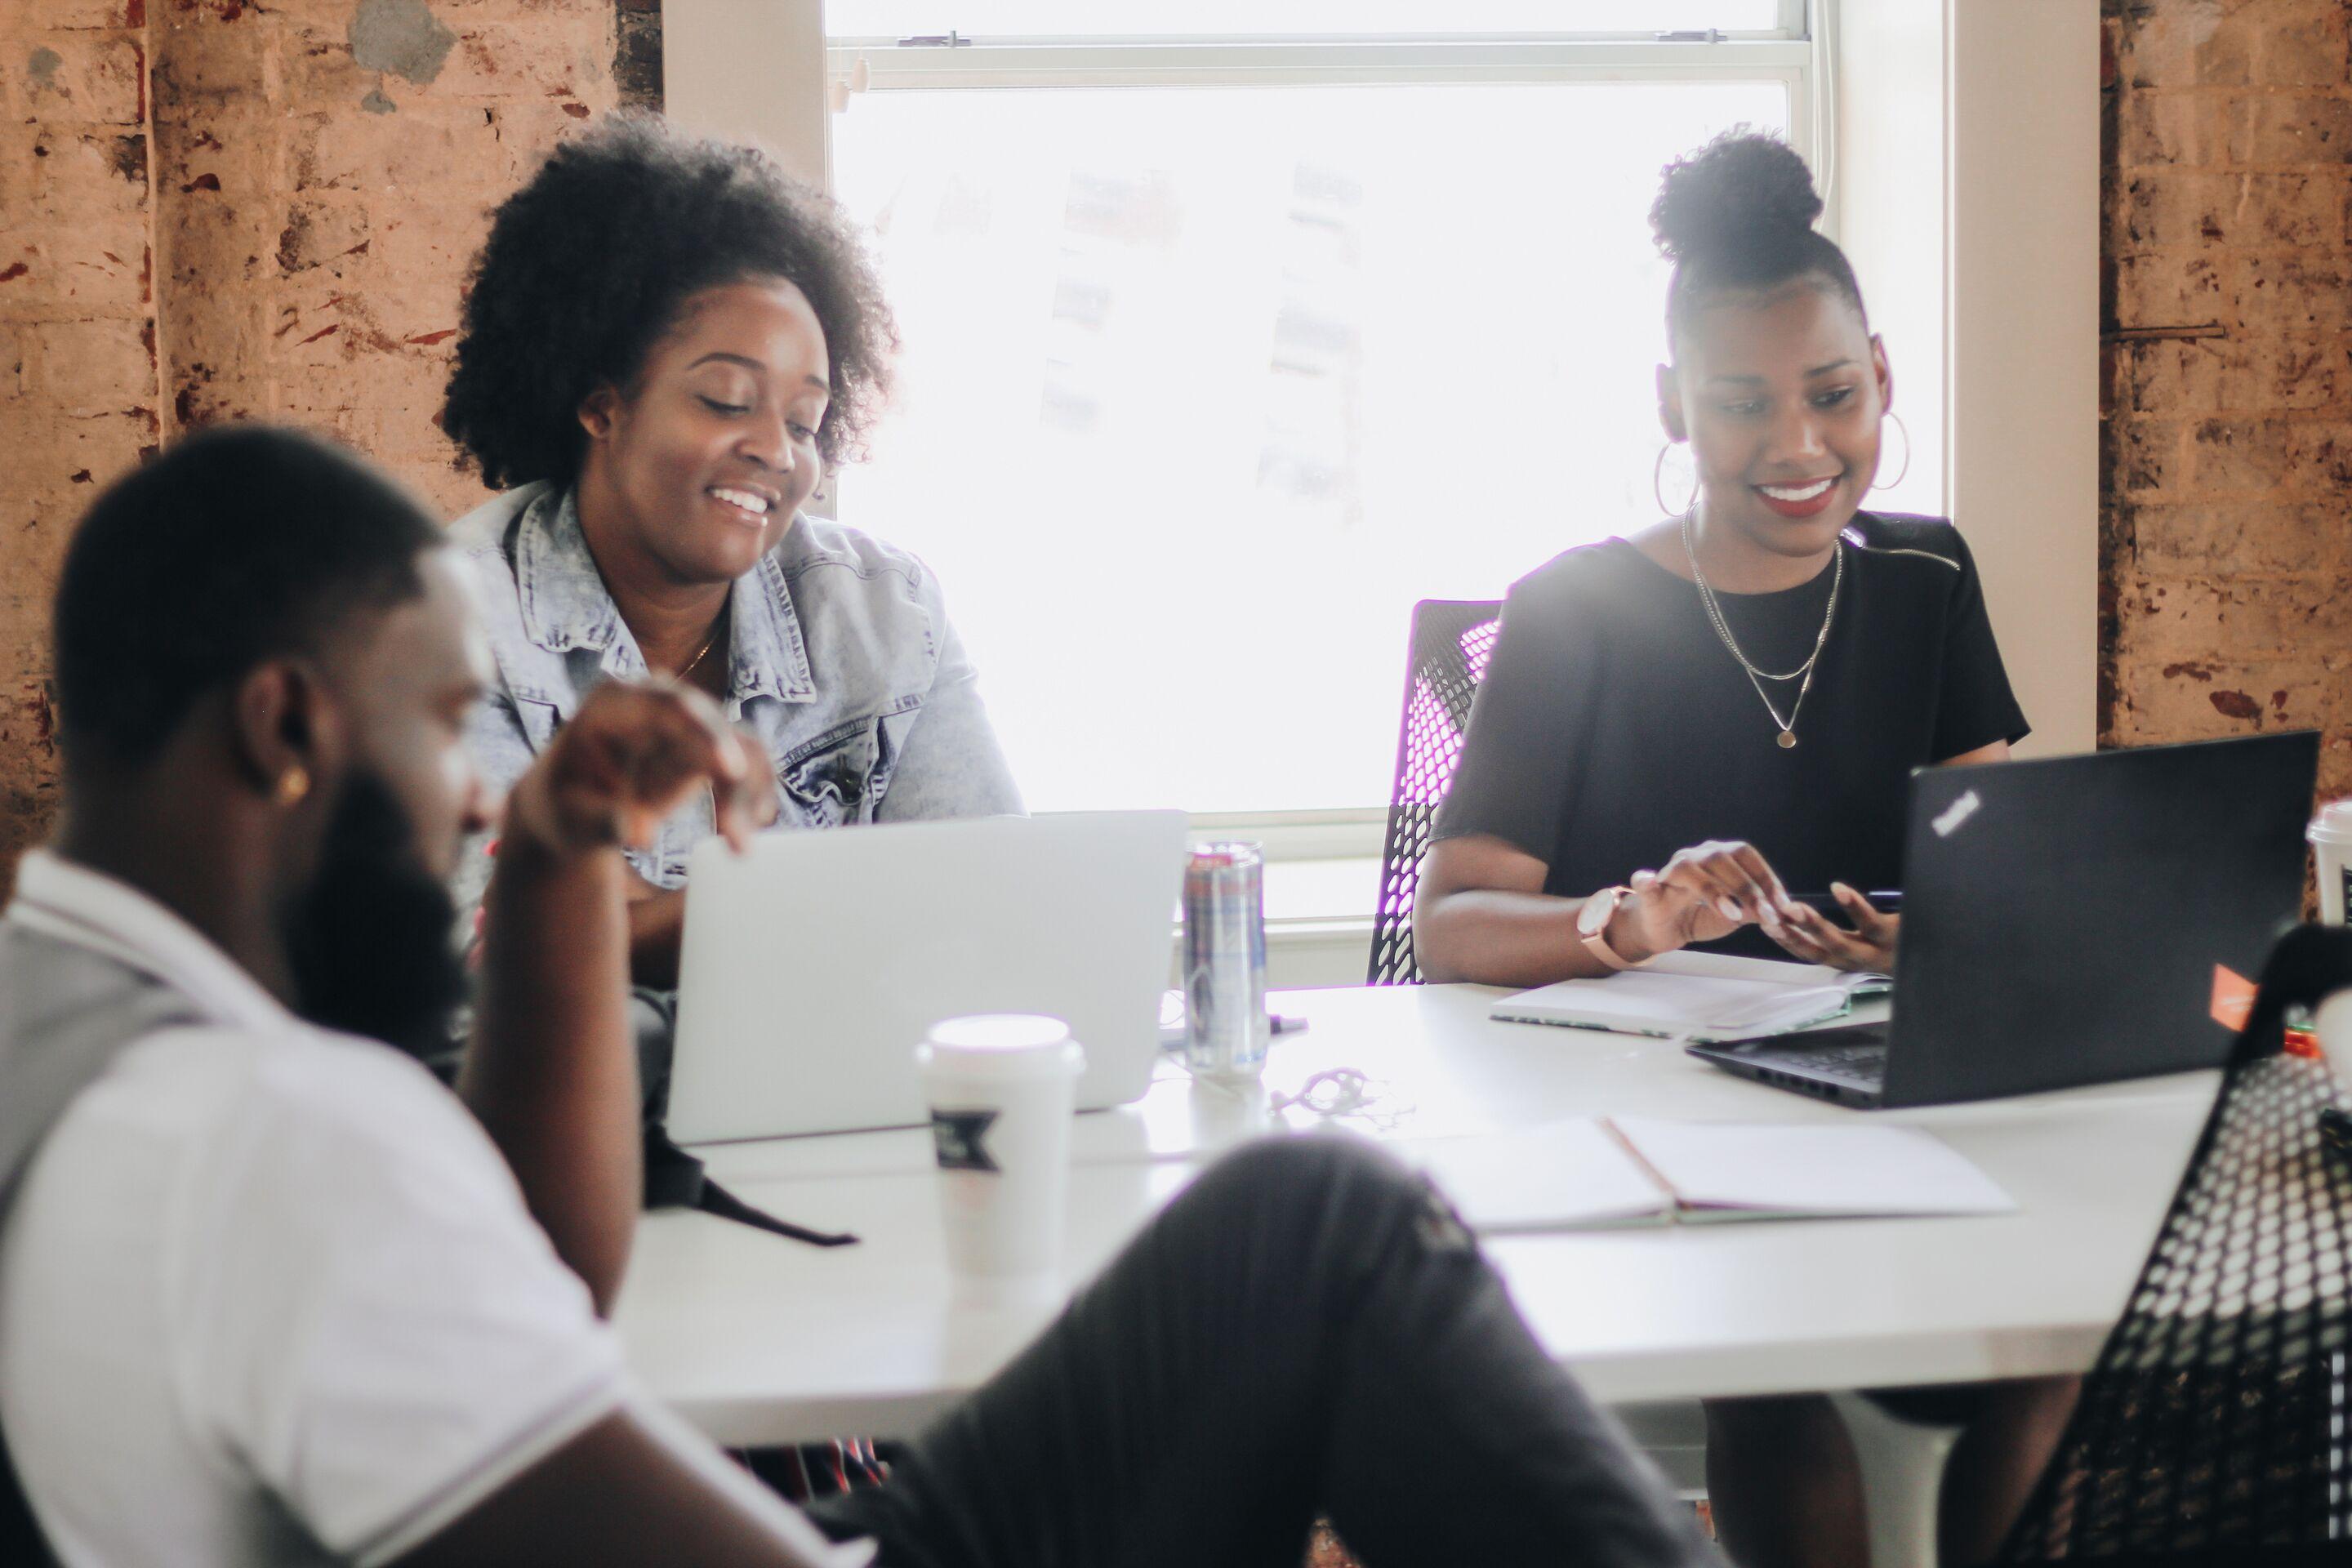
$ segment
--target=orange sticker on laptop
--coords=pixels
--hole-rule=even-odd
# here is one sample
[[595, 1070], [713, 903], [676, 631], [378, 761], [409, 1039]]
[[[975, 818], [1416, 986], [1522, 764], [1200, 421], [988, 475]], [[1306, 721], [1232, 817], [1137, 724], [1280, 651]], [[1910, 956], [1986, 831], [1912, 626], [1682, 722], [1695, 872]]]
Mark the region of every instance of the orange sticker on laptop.
[[2232, 1032], [2242, 1031], [2249, 1018], [2257, 992], [2256, 984], [2224, 965], [2215, 964], [2210, 1012], [2216, 1022]]

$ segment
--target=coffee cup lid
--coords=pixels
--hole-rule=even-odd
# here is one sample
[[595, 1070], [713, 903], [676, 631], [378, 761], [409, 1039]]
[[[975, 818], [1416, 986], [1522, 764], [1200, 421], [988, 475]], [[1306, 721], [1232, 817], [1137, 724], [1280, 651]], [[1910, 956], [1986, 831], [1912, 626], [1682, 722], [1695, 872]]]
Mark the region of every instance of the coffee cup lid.
[[929, 1059], [943, 1067], [999, 1076], [1026, 1075], [1043, 1069], [1062, 1071], [1081, 1058], [1065, 1021], [1043, 1015], [995, 1014], [958, 1016], [941, 1020], [930, 1026], [925, 1042]]
[[2306, 837], [2314, 841], [2352, 842], [2352, 800], [2341, 800], [2323, 805], [2311, 823]]

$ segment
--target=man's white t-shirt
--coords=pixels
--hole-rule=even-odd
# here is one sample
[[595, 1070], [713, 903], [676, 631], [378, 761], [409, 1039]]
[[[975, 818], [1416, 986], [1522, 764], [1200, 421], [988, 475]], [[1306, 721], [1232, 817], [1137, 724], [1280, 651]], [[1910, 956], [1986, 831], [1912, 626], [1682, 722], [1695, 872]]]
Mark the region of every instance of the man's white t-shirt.
[[383, 1046], [305, 1025], [202, 935], [138, 889], [42, 851], [25, 857], [5, 921], [128, 963], [167, 983], [202, 1024], [158, 1031], [129, 1046], [64, 1110], [26, 1170], [0, 1230], [0, 1425], [39, 1526], [68, 1568], [275, 1568], [334, 1562], [382, 1564], [404, 1555], [625, 1402], [632, 1416], [771, 1525], [790, 1561], [843, 1568], [869, 1563], [872, 1542], [829, 1543], [626, 1382], [616, 1340], [533, 1218], [504, 1159], [467, 1109], [420, 1066]]
[[66, 1564], [381, 1563], [399, 1556], [614, 1408], [625, 1389], [619, 1352], [578, 1279], [559, 1262], [494, 1146], [457, 1100], [415, 1064], [378, 1045], [320, 1034], [289, 1020], [272, 1029], [218, 1026], [160, 1033], [134, 1045], [67, 1110], [28, 1172], [0, 1239], [0, 1415], [24, 1488]]

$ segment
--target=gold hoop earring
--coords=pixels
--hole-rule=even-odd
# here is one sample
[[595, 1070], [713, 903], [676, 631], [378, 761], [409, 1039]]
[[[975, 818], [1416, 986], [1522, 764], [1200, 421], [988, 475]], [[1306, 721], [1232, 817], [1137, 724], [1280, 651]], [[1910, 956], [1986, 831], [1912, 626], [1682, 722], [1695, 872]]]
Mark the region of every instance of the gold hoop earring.
[[1892, 420], [1903, 437], [1903, 464], [1893, 480], [1874, 479], [1871, 489], [1889, 489], [1902, 483], [1907, 473], [1913, 458], [1913, 444], [1906, 425], [1899, 416], [1890, 409], [1884, 413], [1883, 420]]
[[278, 780], [273, 793], [279, 805], [290, 806], [299, 803], [306, 797], [311, 789], [312, 782], [310, 776], [303, 767], [298, 764], [289, 767]]
[[1663, 445], [1654, 465], [1654, 498], [1665, 516], [1675, 517], [1685, 515], [1695, 508], [1700, 487], [1695, 475], [1690, 499], [1679, 509], [1668, 506], [1662, 494], [1663, 468], [1666, 457], [1677, 443], [1670, 441]]

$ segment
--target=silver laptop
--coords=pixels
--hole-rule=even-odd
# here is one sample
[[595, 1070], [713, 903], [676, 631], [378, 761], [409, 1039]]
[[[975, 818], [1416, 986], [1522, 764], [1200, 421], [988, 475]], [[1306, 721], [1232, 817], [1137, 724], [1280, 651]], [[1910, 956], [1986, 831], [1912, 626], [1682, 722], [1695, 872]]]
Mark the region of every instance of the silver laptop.
[[667, 1125], [682, 1144], [927, 1123], [913, 1054], [931, 1024], [949, 1016], [994, 1012], [1042, 1013], [1065, 1019], [1087, 1055], [1077, 1103], [1087, 1110], [1132, 1100], [1146, 1089], [1157, 1058], [1159, 1003], [1171, 973], [1172, 932], [1188, 834], [1184, 816], [1171, 810], [1003, 817], [763, 835], [741, 858], [715, 838], [697, 847], [689, 865], [677, 1045]]

